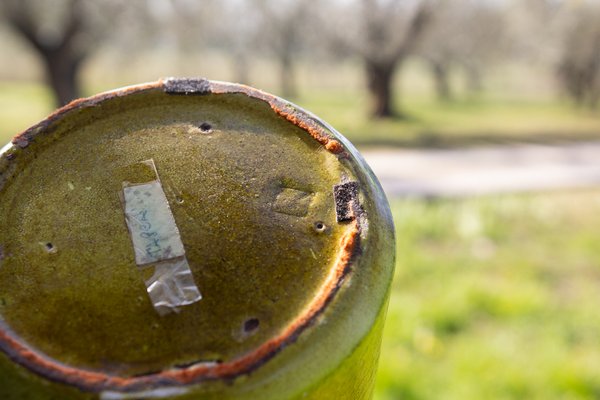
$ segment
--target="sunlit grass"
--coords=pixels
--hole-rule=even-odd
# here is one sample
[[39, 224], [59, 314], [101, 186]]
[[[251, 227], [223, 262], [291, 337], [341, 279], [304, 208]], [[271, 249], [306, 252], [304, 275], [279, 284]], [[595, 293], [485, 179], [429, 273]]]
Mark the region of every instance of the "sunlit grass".
[[[478, 97], [458, 97], [455, 102], [445, 103], [438, 101], [419, 84], [411, 85], [403, 92], [398, 90], [396, 102], [398, 108], [406, 118], [375, 121], [368, 117], [368, 97], [357, 82], [346, 87], [339, 84], [326, 89], [318, 87], [319, 82], [308, 83], [303, 86], [298, 97], [292, 100], [328, 122], [359, 146], [449, 146], [520, 141], [553, 142], [586, 139], [600, 139], [600, 111], [578, 110], [567, 102], [545, 97], [524, 98], [495, 92], [485, 93]], [[38, 121], [50, 112], [54, 107], [49, 91], [39, 83], [0, 82], [0, 141], [5, 142], [11, 136]], [[86, 94], [110, 89], [114, 86], [136, 83], [136, 81], [123, 79], [112, 85], [106, 82], [87, 87]], [[272, 80], [270, 85], [260, 87], [277, 92]], [[142, 80], [148, 80], [153, 74], [147, 73]], [[397, 85], [400, 90], [403, 86], [400, 80]]]
[[600, 248], [597, 244], [600, 221], [600, 191], [521, 196], [509, 196], [464, 200], [426, 202], [415, 200], [394, 201], [393, 206], [398, 236], [398, 264], [384, 338], [381, 364], [377, 385], [377, 400], [414, 399], [588, 399], [600, 397], [600, 345], [600, 316], [597, 306], [600, 302]]
[[375, 121], [368, 117], [368, 99], [365, 94], [349, 92], [334, 93], [310, 92], [297, 100], [300, 105], [320, 116], [358, 145], [387, 145], [420, 146], [437, 145], [441, 146], [486, 143], [500, 143], [518, 140], [523, 141], [565, 141], [585, 139], [600, 139], [600, 112], [576, 109], [570, 103], [554, 100], [544, 100], [534, 101], [502, 99], [490, 97], [459, 99], [454, 102], [444, 103], [428, 96], [413, 96], [409, 93], [403, 98], [397, 98], [397, 108], [406, 118]]
[[51, 94], [45, 86], [36, 83], [22, 82], [0, 82], [0, 148], [14, 136], [40, 120], [52, 111], [53, 107]]

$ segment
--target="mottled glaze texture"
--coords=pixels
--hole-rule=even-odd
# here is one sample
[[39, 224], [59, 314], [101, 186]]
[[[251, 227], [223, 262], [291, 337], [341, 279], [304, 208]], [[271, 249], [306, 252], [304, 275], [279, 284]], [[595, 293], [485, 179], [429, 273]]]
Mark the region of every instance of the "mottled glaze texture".
[[[92, 398], [167, 389], [166, 398], [243, 399], [341, 398], [364, 399], [370, 398], [394, 256], [392, 223], [387, 203], [375, 178], [351, 145], [322, 122], [285, 101], [246, 87], [207, 81], [191, 81], [192, 93], [158, 82], [78, 101], [15, 139], [14, 145], [0, 156], [0, 311], [4, 333], [0, 346], [16, 363], [0, 356], [0, 395], [4, 398]], [[203, 299], [172, 314], [159, 317], [145, 292], [144, 280], [153, 270], [137, 267], [119, 196], [123, 182], [146, 182], [155, 178], [139, 161], [154, 160]], [[346, 181], [359, 181], [361, 206], [354, 221], [338, 223], [332, 187]], [[346, 394], [337, 382], [352, 379], [353, 389]], [[15, 350], [14, 341], [25, 349]]]

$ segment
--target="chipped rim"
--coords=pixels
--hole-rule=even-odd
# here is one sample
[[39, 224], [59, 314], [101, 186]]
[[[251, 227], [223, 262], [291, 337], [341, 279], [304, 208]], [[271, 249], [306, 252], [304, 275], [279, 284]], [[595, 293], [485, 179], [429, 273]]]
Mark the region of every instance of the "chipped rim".
[[[84, 391], [93, 392], [113, 391], [128, 392], [187, 385], [213, 380], [230, 380], [253, 371], [274, 357], [288, 345], [294, 343], [302, 332], [312, 325], [325, 310], [343, 284], [359, 248], [361, 230], [359, 217], [350, 222], [349, 230], [342, 236], [335, 262], [324, 282], [307, 307], [276, 336], [268, 340], [249, 353], [223, 363], [198, 363], [185, 368], [175, 368], [140, 376], [122, 377], [65, 365], [37, 351], [19, 339], [5, 324], [0, 322], [0, 349], [14, 361], [35, 373], [53, 381], [74, 386]], [[87, 98], [75, 100], [51, 114], [45, 119], [15, 137], [12, 142], [0, 149], [0, 158], [12, 159], [15, 155], [8, 152], [14, 148], [25, 149], [39, 133], [43, 132], [56, 122], [74, 111], [98, 105], [104, 101], [146, 91], [161, 90], [166, 94], [175, 95], [240, 94], [266, 102], [276, 114], [304, 130], [327, 150], [337, 155], [340, 159], [349, 158], [348, 150], [352, 151], [352, 146], [341, 137], [343, 144], [329, 132], [335, 131], [316, 117], [284, 99], [244, 85], [196, 78], [166, 78], [159, 81], [126, 87], [103, 93]]]

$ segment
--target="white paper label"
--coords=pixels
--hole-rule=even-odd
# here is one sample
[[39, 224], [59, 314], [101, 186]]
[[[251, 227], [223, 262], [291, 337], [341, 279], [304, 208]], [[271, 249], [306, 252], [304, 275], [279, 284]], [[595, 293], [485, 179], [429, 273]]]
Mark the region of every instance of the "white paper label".
[[183, 256], [185, 252], [176, 223], [169, 207], [167, 199], [158, 180], [149, 183], [124, 188], [125, 211], [127, 222], [131, 235], [135, 252], [136, 264], [141, 265], [148, 264]]
[[[129, 186], [124, 182], [123, 199], [126, 222], [130, 233], [135, 255], [136, 264], [141, 267], [154, 267], [154, 273], [145, 283], [149, 297], [158, 313], [162, 315], [171, 312], [177, 312], [179, 307], [199, 301], [202, 297], [198, 288], [195, 283], [185, 252], [181, 237], [157, 173], [156, 180], [143, 184]], [[153, 160], [143, 161], [156, 172]]]

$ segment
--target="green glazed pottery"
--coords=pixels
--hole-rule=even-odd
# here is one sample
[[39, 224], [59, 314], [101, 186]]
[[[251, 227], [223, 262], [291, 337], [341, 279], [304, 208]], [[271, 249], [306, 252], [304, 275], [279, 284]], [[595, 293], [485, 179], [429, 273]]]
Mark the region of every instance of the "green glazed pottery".
[[394, 261], [393, 225], [387, 201], [375, 177], [353, 146], [326, 123], [287, 101], [246, 86], [205, 80], [168, 78], [157, 82], [129, 87], [74, 101], [18, 136], [0, 152], [0, 399], [134, 399], [161, 398], [210, 400], [371, 399]]

